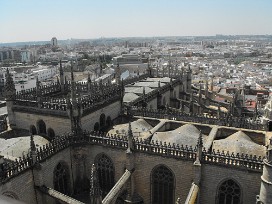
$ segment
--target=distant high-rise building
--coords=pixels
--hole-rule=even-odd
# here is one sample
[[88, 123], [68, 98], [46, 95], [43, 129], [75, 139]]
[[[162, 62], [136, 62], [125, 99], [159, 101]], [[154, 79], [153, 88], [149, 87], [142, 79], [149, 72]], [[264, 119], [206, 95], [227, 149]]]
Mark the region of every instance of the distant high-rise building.
[[51, 40], [51, 45], [53, 46], [57, 46], [57, 38], [55, 37], [54, 36]]

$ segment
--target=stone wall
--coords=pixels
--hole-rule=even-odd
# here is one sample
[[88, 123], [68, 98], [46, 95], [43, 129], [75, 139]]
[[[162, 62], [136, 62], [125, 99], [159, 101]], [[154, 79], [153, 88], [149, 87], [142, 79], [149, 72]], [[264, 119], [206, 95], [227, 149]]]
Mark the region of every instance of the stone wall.
[[[175, 176], [175, 185], [176, 189], [175, 194], [175, 201], [179, 196], [184, 203], [186, 198], [189, 192], [191, 185], [194, 176], [193, 165], [192, 161], [186, 161], [169, 158], [158, 156], [139, 153], [135, 153], [135, 170], [133, 173], [135, 181], [136, 192], [144, 199], [144, 203], [151, 203], [151, 188], [150, 190], [151, 182], [151, 173], [154, 167], [158, 165], [162, 164], [166, 165], [169, 169], [171, 169]], [[124, 172], [127, 164], [126, 158], [127, 156], [125, 150], [115, 149], [107, 147], [99, 146], [91, 146], [87, 145], [84, 149], [80, 149], [82, 153], [87, 155], [87, 157], [84, 161], [85, 164], [81, 164], [82, 166], [86, 166], [87, 177], [90, 176], [91, 168], [92, 163], [94, 163], [96, 156], [102, 153], [106, 154], [111, 159], [114, 164], [115, 170], [115, 182], [117, 182]], [[73, 166], [80, 165], [73, 157]], [[76, 169], [74, 169], [74, 175], [76, 175]]]
[[[92, 165], [98, 155], [103, 153], [111, 159], [114, 165], [115, 173], [115, 183], [119, 180], [128, 166], [128, 162], [126, 148], [118, 146], [114, 147], [103, 145], [94, 145], [77, 143], [43, 160], [40, 164], [40, 168], [33, 168], [34, 175], [31, 169], [25, 170], [4, 184], [0, 186], [0, 193], [12, 193], [19, 199], [31, 204], [36, 202], [36, 196], [34, 190], [34, 185], [33, 178], [37, 186], [46, 185], [47, 187], [54, 188], [54, 171], [58, 163], [62, 162], [67, 166], [69, 173], [70, 180], [69, 187], [70, 194], [80, 192], [83, 188], [83, 184], [88, 186], [89, 179]], [[175, 200], [179, 197], [184, 204], [190, 189], [191, 185], [194, 180], [195, 172], [193, 161], [173, 158], [166, 155], [158, 155], [150, 153], [146, 153], [134, 152], [133, 154], [135, 165], [135, 170], [133, 173], [136, 192], [144, 199], [144, 203], [152, 203], [151, 192], [151, 174], [153, 169], [159, 165], [165, 165], [173, 172], [175, 179]], [[252, 204], [255, 203], [255, 197], [259, 192], [261, 180], [260, 181], [261, 172], [252, 170], [246, 170], [241, 167], [227, 166], [221, 166], [213, 164], [202, 164], [202, 176], [200, 186], [200, 203], [207, 203], [211, 204], [216, 203], [217, 189], [222, 182], [228, 179], [233, 179], [241, 187], [242, 197], [242, 203]], [[53, 199], [37, 191], [37, 197], [38, 203], [54, 203]]]
[[47, 115], [42, 115], [29, 113], [21, 112], [14, 112], [15, 117], [16, 121], [16, 128], [19, 128], [29, 130], [31, 125], [34, 125], [38, 130], [37, 126], [37, 122], [40, 120], [42, 120], [44, 121], [46, 125], [46, 129], [51, 128], [54, 130], [55, 134], [56, 135], [60, 135], [65, 133], [66, 132], [70, 132], [71, 130], [71, 122], [69, 118], [59, 117]]
[[0, 185], [0, 194], [1, 194], [12, 197], [18, 200], [20, 200], [28, 204], [35, 204], [36, 202], [36, 195], [35, 195], [33, 179], [32, 174], [32, 170], [30, 169], [27, 170], [21, 173], [17, 176], [12, 178], [7, 182], [3, 184]]
[[118, 117], [121, 111], [121, 102], [119, 101], [117, 101], [105, 107], [94, 112], [83, 117], [82, 117], [81, 121], [82, 127], [83, 130], [92, 131], [94, 128], [95, 123], [100, 122], [100, 118], [101, 114], [105, 114], [105, 119], [107, 119], [109, 115], [111, 119], [112, 120]]
[[244, 170], [237, 169], [232, 167], [227, 168], [214, 165], [208, 165], [204, 164], [206, 165], [202, 165], [202, 177], [200, 191], [200, 203], [204, 203], [215, 204], [216, 202], [217, 191], [222, 182], [229, 179], [233, 179], [241, 188], [242, 195], [242, 199], [241, 203], [250, 204], [256, 204], [256, 195], [258, 195], [260, 190], [261, 181], [260, 176], [261, 178], [261, 172], [256, 172]]

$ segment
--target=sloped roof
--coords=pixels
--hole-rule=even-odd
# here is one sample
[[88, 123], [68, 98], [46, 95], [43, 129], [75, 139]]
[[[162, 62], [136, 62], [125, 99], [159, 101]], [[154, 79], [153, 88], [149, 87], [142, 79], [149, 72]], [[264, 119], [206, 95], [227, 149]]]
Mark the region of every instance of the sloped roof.
[[[131, 122], [131, 126], [133, 135], [134, 137], [138, 137], [140, 136], [142, 132], [144, 132], [148, 131], [153, 128], [152, 126], [143, 119], [138, 119], [138, 120]], [[113, 128], [107, 133], [112, 134], [114, 134], [127, 135], [128, 131], [129, 123], [125, 123], [127, 124], [121, 124], [113, 126]]]
[[136, 94], [134, 93], [125, 93], [124, 97], [123, 98], [123, 102], [130, 102], [135, 100], [140, 97]]
[[220, 149], [218, 150], [222, 151], [223, 149], [226, 153], [228, 150], [230, 154], [231, 153], [234, 152], [235, 154], [239, 153], [239, 154], [243, 153], [244, 154], [254, 155], [261, 156], [265, 156], [266, 150], [265, 146], [260, 145], [252, 141], [250, 137], [245, 134], [244, 132], [240, 131], [237, 132], [231, 135], [224, 139], [218, 140], [214, 140], [213, 143], [212, 148], [216, 150]]
[[[171, 131], [161, 132], [157, 132], [153, 135], [152, 140], [156, 141], [156, 140], [172, 144], [175, 143], [175, 144], [186, 145], [194, 147], [198, 144], [197, 143], [199, 136], [200, 132], [194, 125], [190, 124], [186, 124], [176, 129]], [[203, 135], [203, 142], [205, 142], [207, 137], [208, 136]]]
[[[28, 154], [30, 147], [30, 136], [25, 136], [27, 137], [19, 137], [15, 138], [7, 139], [6, 140], [1, 138], [0, 141], [1, 144], [0, 149], [0, 155], [3, 155], [5, 158], [13, 160], [16, 158], [21, 157], [23, 153], [24, 155]], [[37, 148], [44, 145], [48, 143], [48, 140], [39, 135], [35, 135], [34, 137], [34, 141], [36, 145]]]

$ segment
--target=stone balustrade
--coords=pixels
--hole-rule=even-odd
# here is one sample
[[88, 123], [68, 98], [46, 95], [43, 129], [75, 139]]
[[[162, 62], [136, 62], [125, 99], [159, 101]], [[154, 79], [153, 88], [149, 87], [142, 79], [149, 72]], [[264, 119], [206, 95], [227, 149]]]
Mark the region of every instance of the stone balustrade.
[[[55, 138], [52, 142], [37, 149], [34, 157], [35, 163], [33, 160], [33, 156], [29, 155], [21, 157], [14, 162], [5, 162], [0, 165], [0, 182], [5, 182], [19, 173], [33, 167], [36, 164], [42, 162], [68, 147], [75, 144], [80, 144], [99, 145], [112, 148], [126, 150], [128, 146], [128, 141], [126, 136], [108, 135], [101, 133], [91, 133], [85, 132], [78, 136], [74, 136], [73, 134], [68, 134], [61, 136]], [[150, 155], [161, 156], [190, 161], [195, 161], [197, 157], [197, 147], [185, 146], [177, 144], [168, 144], [157, 141], [148, 142], [144, 140], [136, 138], [133, 138], [133, 151], [136, 153], [142, 153]], [[263, 158], [259, 156], [253, 155], [236, 154], [222, 151], [215, 151], [207, 152], [203, 147], [201, 162], [205, 164], [227, 166], [230, 168], [237, 168], [261, 172], [263, 167]]]

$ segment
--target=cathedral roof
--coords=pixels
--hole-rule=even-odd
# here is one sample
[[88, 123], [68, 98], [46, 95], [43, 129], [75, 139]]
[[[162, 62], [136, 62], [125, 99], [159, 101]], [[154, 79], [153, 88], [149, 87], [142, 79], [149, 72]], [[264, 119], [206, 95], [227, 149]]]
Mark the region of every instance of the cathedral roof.
[[[0, 139], [1, 146], [0, 147], [0, 155], [4, 156], [6, 158], [11, 160], [15, 160], [17, 158], [22, 157], [22, 154], [26, 154], [25, 155], [29, 153], [30, 145], [30, 136], [26, 136], [24, 137], [20, 137], [8, 139]], [[36, 145], [37, 148], [42, 146], [48, 143], [48, 140], [39, 135], [35, 135], [34, 137], [34, 141]]]
[[[135, 137], [139, 137], [141, 133], [148, 131], [153, 128], [152, 126], [143, 119], [138, 119], [138, 120], [131, 122], [131, 125], [134, 138]], [[113, 128], [107, 133], [112, 134], [116, 134], [127, 135], [129, 124], [130, 123], [124, 123], [126, 124], [121, 124], [113, 126]]]
[[[156, 141], [156, 140], [172, 144], [172, 143], [186, 145], [194, 147], [198, 144], [197, 143], [200, 132], [194, 125], [190, 124], [186, 124], [176, 129], [171, 131], [161, 132], [156, 132], [152, 138], [152, 140]], [[205, 142], [207, 137], [208, 136], [203, 135], [203, 141]]]
[[237, 132], [231, 135], [224, 139], [219, 140], [215, 140], [214, 139], [212, 148], [216, 150], [220, 149], [218, 150], [222, 151], [223, 149], [225, 152], [229, 151], [229, 153], [233, 153], [231, 152], [242, 154], [240, 153], [247, 154], [251, 155], [249, 154], [260, 156], [265, 156], [266, 149], [265, 146], [260, 145], [252, 141], [250, 137], [245, 134], [244, 132], [240, 131]]
[[123, 98], [123, 102], [127, 103], [135, 100], [140, 97], [138, 96], [140, 95], [138, 95], [134, 93], [125, 93], [125, 94]]

